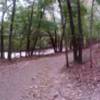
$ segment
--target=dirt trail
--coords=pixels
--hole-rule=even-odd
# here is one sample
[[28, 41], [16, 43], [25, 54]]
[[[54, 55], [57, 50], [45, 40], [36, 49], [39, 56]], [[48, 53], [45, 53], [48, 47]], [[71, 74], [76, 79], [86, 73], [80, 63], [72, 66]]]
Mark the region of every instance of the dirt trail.
[[[0, 100], [100, 100], [100, 95], [99, 97], [100, 91], [100, 83], [99, 85], [100, 79], [100, 72], [99, 74], [100, 69], [99, 66], [93, 67], [91, 70], [88, 63], [85, 65], [80, 66], [75, 64], [74, 67], [72, 64], [67, 70], [64, 68], [65, 62], [65, 57], [62, 53], [62, 55], [51, 57], [42, 58], [37, 60], [25, 61], [20, 62], [15, 64], [10, 65], [0, 66]], [[72, 54], [70, 54], [70, 60], [72, 60]], [[100, 61], [99, 56], [98, 58], [98, 62], [100, 62]]]
[[[0, 98], [2, 98], [2, 100], [34, 100], [32, 96], [30, 96], [32, 91], [35, 92], [37, 92], [38, 89], [37, 88], [41, 87], [42, 88], [46, 86], [46, 83], [48, 86], [48, 83], [52, 82], [52, 76], [53, 78], [55, 73], [55, 77], [57, 72], [56, 72], [60, 66], [64, 66], [64, 56], [59, 56], [55, 57], [45, 58], [42, 59], [30, 61], [24, 61], [17, 64], [8, 65], [4, 66], [0, 66], [1, 68], [4, 67], [7, 69], [2, 69], [0, 72]], [[36, 91], [33, 91], [34, 89], [32, 88], [36, 88], [36, 90]], [[34, 93], [32, 94], [36, 95]]]

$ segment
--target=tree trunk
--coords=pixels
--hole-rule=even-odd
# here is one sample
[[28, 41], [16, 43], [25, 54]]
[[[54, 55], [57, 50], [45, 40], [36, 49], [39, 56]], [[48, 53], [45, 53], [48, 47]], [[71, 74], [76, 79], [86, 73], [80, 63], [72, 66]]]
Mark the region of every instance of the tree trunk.
[[69, 67], [69, 63], [68, 54], [68, 46], [67, 48], [68, 44], [68, 39], [66, 33], [66, 24], [67, 18], [65, 18], [65, 22], [63, 28], [64, 37], [65, 39], [64, 38], [65, 42], [65, 49], [66, 51], [65, 52], [66, 56], [65, 54], [66, 58], [66, 67]]
[[91, 69], [93, 67], [93, 63], [92, 59], [93, 61], [92, 52], [92, 38], [93, 26], [93, 15], [94, 3], [95, 0], [92, 0], [91, 15], [90, 18], [90, 37], [91, 35], [90, 39], [91, 37], [90, 44], [90, 65]]
[[72, 9], [71, 5], [70, 0], [66, 0], [67, 5], [68, 9], [69, 16], [70, 20], [70, 26], [71, 30], [72, 38], [71, 37], [73, 47], [74, 59], [75, 62], [77, 62], [77, 43], [75, 33], [75, 28], [72, 14]]
[[33, 40], [34, 43], [32, 48], [31, 49], [31, 56], [33, 56], [33, 53], [35, 49], [38, 39], [38, 36], [36, 36], [34, 42]]
[[[54, 32], [55, 40], [54, 38], [55, 48], [55, 53], [59, 52], [58, 51], [58, 38], [57, 33], [57, 29], [55, 29]], [[53, 19], [56, 24], [54, 13], [53, 14]], [[53, 38], [52, 37], [52, 39], [53, 39]]]
[[1, 46], [1, 50], [0, 48], [1, 52], [1, 59], [5, 58], [4, 57], [4, 38], [3, 34], [4, 26], [3, 27], [4, 19], [4, 12], [3, 12], [2, 16], [1, 20], [2, 18], [1, 23], [1, 33], [0, 31], [1, 35], [0, 33], [1, 39], [0, 44]]
[[23, 39], [24, 41], [25, 35], [24, 34], [26, 30], [25, 30], [27, 26], [27, 23], [24, 23], [22, 30], [20, 34], [20, 36], [22, 35], [22, 37], [21, 36], [20, 38], [20, 46], [19, 44], [20, 52], [20, 58], [21, 56], [21, 51], [23, 50], [21, 50], [23, 43]]
[[[67, 35], [66, 35], [66, 21], [68, 20], [65, 17], [63, 12], [63, 9], [61, 4], [61, 0], [58, 0], [58, 3], [59, 3], [60, 13], [61, 14], [62, 35], [61, 35], [61, 40], [60, 40], [60, 52], [62, 52], [62, 49], [63, 49], [63, 38], [65, 40], [65, 49], [66, 49], [65, 54], [66, 54], [66, 67], [69, 67], [69, 61], [68, 62]], [[67, 15], [67, 14], [66, 14]], [[65, 38], [65, 39], [64, 38]]]
[[82, 55], [83, 41], [83, 35], [82, 28], [81, 17], [81, 13], [80, 9], [81, 11], [80, 4], [80, 0], [77, 0], [77, 4], [78, 18], [78, 28], [79, 32], [78, 41], [78, 47], [79, 51], [78, 60], [79, 63], [82, 63]]
[[31, 13], [29, 19], [29, 24], [27, 34], [27, 53], [26, 51], [28, 57], [29, 55], [30, 57], [30, 52], [29, 54], [30, 50], [30, 40], [31, 30], [33, 17], [33, 12], [34, 0], [31, 8]]
[[55, 53], [57, 53], [57, 51], [54, 39], [53, 38], [53, 37], [49, 31], [48, 30], [48, 34], [50, 39]]
[[7, 0], [5, 0], [3, 7], [2, 15], [1, 20], [1, 25], [0, 34], [1, 38], [0, 39], [1, 39], [0, 43], [1, 49], [0, 48], [1, 52], [1, 59], [5, 58], [4, 57], [4, 24], [3, 26], [4, 22], [4, 18], [6, 10], [7, 2]]
[[[39, 30], [41, 25], [41, 20], [43, 16], [45, 9], [45, 7], [44, 7], [40, 9], [43, 9], [43, 11], [41, 11], [40, 16], [39, 15], [40, 19], [37, 27], [37, 29], [34, 33], [35, 33], [39, 32], [37, 30]], [[32, 57], [33, 53], [33, 52], [36, 46], [39, 36], [38, 35], [40, 34], [37, 34], [36, 37], [36, 39], [35, 39], [33, 47], [31, 49], [31, 53], [30, 53]]]
[[11, 60], [12, 47], [12, 38], [13, 30], [14, 20], [16, 8], [16, 0], [13, 0], [13, 6], [12, 11], [11, 20], [10, 27], [9, 38], [8, 51], [8, 60]]
[[62, 52], [63, 46], [64, 33], [64, 22], [65, 24], [64, 20], [63, 9], [61, 4], [61, 0], [58, 0], [60, 10], [61, 18], [62, 31], [60, 42], [60, 44], [59, 51]]

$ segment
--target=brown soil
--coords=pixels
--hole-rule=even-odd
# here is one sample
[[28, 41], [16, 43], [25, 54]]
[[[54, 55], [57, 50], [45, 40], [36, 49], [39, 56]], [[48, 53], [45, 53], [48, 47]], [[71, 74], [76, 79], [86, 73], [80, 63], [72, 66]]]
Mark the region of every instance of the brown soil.
[[9, 62], [3, 61], [2, 62], [0, 65], [0, 100], [99, 100], [100, 98], [100, 49], [95, 46], [93, 48], [93, 65], [92, 69], [90, 66], [89, 53], [89, 49], [85, 50], [84, 51], [84, 57], [83, 55], [84, 61], [85, 63], [81, 65], [73, 63], [72, 54], [73, 53], [69, 53], [69, 55], [70, 67], [68, 68], [65, 67], [65, 58], [64, 54], [59, 54], [58, 56], [44, 57], [36, 60], [32, 58], [33, 59], [28, 59], [16, 62], [16, 60], [12, 63], [9, 64]]

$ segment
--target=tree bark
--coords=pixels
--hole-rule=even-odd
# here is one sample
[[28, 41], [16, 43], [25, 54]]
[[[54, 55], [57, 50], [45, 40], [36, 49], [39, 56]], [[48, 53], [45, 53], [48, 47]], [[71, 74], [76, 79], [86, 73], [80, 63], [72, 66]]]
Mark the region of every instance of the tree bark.
[[16, 0], [13, 0], [13, 5], [11, 18], [10, 29], [9, 34], [9, 38], [8, 51], [8, 60], [11, 60], [12, 48], [12, 40], [13, 28], [15, 15], [16, 7]]
[[64, 33], [64, 25], [65, 21], [64, 23], [65, 19], [64, 21], [63, 9], [61, 4], [61, 0], [58, 0], [60, 11], [61, 16], [61, 20], [62, 32], [61, 36], [60, 43], [59, 51], [62, 52], [63, 46]]
[[27, 53], [26, 51], [28, 57], [29, 55], [30, 57], [30, 52], [29, 54], [30, 50], [30, 40], [31, 30], [33, 17], [33, 13], [34, 1], [33, 2], [31, 9], [31, 13], [29, 18], [29, 22], [27, 34]]
[[[66, 22], [67, 22], [67, 19], [65, 17], [63, 12], [63, 9], [61, 4], [61, 0], [58, 0], [58, 3], [59, 3], [60, 13], [61, 14], [62, 35], [61, 35], [61, 41], [60, 41], [60, 52], [62, 52], [62, 49], [63, 49], [63, 38], [65, 40], [65, 49], [66, 49], [65, 54], [66, 54], [66, 67], [69, 67], [69, 61], [68, 62], [67, 35], [66, 35]], [[66, 14], [67, 15], [67, 14]], [[65, 39], [64, 38], [65, 38]]]
[[[55, 39], [54, 37], [55, 49], [55, 53], [57, 53], [59, 48], [58, 39], [57, 33], [57, 29], [55, 29], [54, 31], [54, 35]], [[54, 12], [53, 14], [53, 19], [56, 24]], [[53, 39], [53, 38], [52, 37], [52, 39]]]
[[[41, 11], [39, 18], [40, 19], [38, 24], [37, 29], [34, 33], [37, 33], [40, 28], [41, 24], [41, 20], [43, 16], [45, 9], [45, 7], [43, 7], [43, 11]], [[36, 39], [35, 39], [33, 47], [31, 49], [31, 54], [30, 52], [31, 56], [32, 56], [36, 46], [39, 36], [38, 35], [40, 34], [37, 34], [36, 37]], [[42, 9], [42, 8], [41, 7], [41, 9]]]
[[50, 32], [48, 30], [48, 34], [50, 39], [55, 53], [57, 53], [57, 51], [56, 47], [55, 42]]
[[1, 54], [1, 59], [5, 58], [4, 57], [4, 24], [3, 26], [4, 22], [4, 18], [6, 10], [7, 2], [7, 0], [5, 0], [3, 7], [2, 15], [1, 19], [1, 23], [0, 36], [1, 36], [0, 39], [1, 39], [0, 43], [1, 49], [0, 48]]
[[3, 12], [2, 16], [1, 20], [2, 18], [1, 23], [1, 33], [0, 31], [1, 35], [0, 33], [1, 39], [0, 43], [1, 49], [0, 48], [1, 51], [1, 59], [5, 58], [4, 57], [4, 38], [3, 34], [4, 28], [3, 24], [4, 22], [4, 12]]
[[66, 0], [67, 5], [68, 9], [69, 16], [70, 20], [70, 27], [72, 36], [71, 39], [72, 39], [73, 51], [74, 55], [73, 53], [74, 57], [74, 61], [77, 62], [77, 43], [75, 33], [75, 28], [72, 14], [72, 9], [70, 0]]
[[80, 9], [81, 11], [80, 4], [80, 0], [77, 0], [77, 5], [78, 17], [77, 16], [78, 20], [78, 28], [79, 32], [78, 41], [78, 47], [79, 51], [78, 60], [79, 63], [82, 63], [82, 55], [83, 41], [83, 35], [82, 26], [81, 17], [81, 13]]
[[93, 16], [94, 18], [93, 14], [94, 6], [94, 1], [96, 0], [92, 0], [91, 15], [90, 18], [90, 37], [91, 35], [90, 39], [91, 37], [90, 44], [90, 67], [92, 68], [93, 67], [93, 63], [92, 50], [92, 38], [93, 26]]

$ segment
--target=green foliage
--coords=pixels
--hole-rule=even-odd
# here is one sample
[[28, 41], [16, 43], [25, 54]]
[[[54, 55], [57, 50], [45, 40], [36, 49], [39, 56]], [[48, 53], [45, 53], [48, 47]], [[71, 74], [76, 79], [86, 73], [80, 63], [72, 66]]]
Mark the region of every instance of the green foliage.
[[[49, 45], [50, 39], [48, 37], [47, 32], [49, 31], [51, 34], [53, 38], [55, 38], [55, 34], [54, 33], [56, 29], [57, 33], [57, 36], [61, 38], [61, 32], [62, 32], [60, 20], [59, 18], [59, 22], [58, 24], [51, 16], [51, 20], [48, 20], [48, 13], [52, 14], [50, 16], [54, 13], [52, 9], [51, 9], [54, 5], [56, 2], [56, 0], [38, 0], [36, 1], [34, 0], [33, 12], [32, 21], [31, 32], [31, 36], [30, 40], [31, 42], [31, 46], [33, 46], [35, 38], [38, 35], [34, 32], [38, 31], [40, 36], [42, 36], [42, 39], [40, 40], [38, 40], [38, 48], [40, 42], [43, 41], [42, 46], [45, 47]], [[28, 32], [29, 20], [32, 6], [33, 0], [23, 0], [23, 3], [24, 1], [26, 5], [21, 4], [20, 0], [17, 2], [16, 14], [14, 22], [13, 41], [13, 48], [16, 49], [20, 48], [20, 42], [22, 38], [22, 44], [23, 42], [22, 49], [25, 49], [27, 39], [26, 39], [27, 34], [29, 34]], [[81, 14], [82, 20], [83, 32], [85, 37], [88, 37], [89, 33], [89, 26], [88, 22], [89, 22], [88, 16], [89, 16], [87, 12], [88, 12], [88, 10], [81, 2]], [[12, 5], [11, 1], [9, 1], [9, 3], [11, 6], [6, 12], [5, 14], [4, 31], [4, 35], [5, 47], [7, 47], [8, 38], [7, 37], [9, 34], [9, 28], [11, 16], [11, 11]], [[68, 15], [68, 11], [67, 6], [65, 0], [61, 0], [63, 13], [65, 17], [66, 19], [67, 17], [67, 24], [66, 31], [69, 36], [71, 35], [70, 32], [70, 28]], [[73, 0], [72, 5], [73, 14], [75, 27], [75, 32], [78, 33], [77, 20], [77, 0]], [[98, 21], [97, 21], [94, 26], [94, 30], [96, 31], [94, 33], [95, 35], [100, 28], [100, 22]], [[2, 7], [1, 5], [3, 4], [4, 0], [1, 0], [0, 3], [0, 12], [2, 12]], [[100, 4], [100, 0], [97, 0], [98, 4]], [[40, 17], [42, 12], [43, 16], [43, 18]], [[57, 16], [55, 16], [55, 20], [57, 19]], [[39, 24], [40, 22], [40, 28], [38, 28]], [[9, 6], [8, 4], [7, 7]], [[51, 12], [49, 11], [52, 10]], [[44, 9], [44, 13], [43, 11]]]
[[100, 4], [100, 0], [96, 0], [98, 4]]

